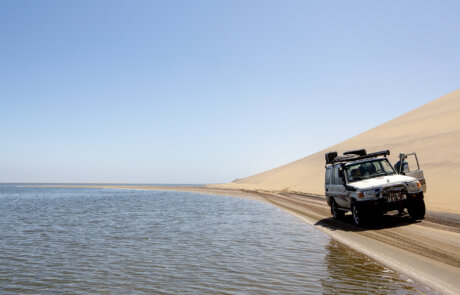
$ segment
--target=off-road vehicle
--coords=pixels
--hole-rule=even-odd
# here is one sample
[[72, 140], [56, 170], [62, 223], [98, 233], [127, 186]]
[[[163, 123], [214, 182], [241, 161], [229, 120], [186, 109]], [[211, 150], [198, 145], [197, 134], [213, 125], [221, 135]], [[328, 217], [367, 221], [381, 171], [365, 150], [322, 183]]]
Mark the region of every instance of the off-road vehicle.
[[[325, 191], [327, 202], [330, 206], [333, 217], [339, 220], [344, 218], [346, 212], [351, 211], [354, 223], [358, 226], [363, 226], [369, 221], [371, 217], [391, 211], [398, 210], [401, 214], [406, 208], [412, 220], [424, 219], [425, 213], [424, 192], [426, 188], [423, 172], [419, 167], [418, 160], [415, 153], [409, 154], [400, 154], [400, 160], [396, 164], [398, 171], [391, 165], [387, 158], [390, 154], [389, 150], [367, 154], [365, 149], [347, 151], [340, 156], [335, 152], [326, 153]], [[411, 156], [415, 156], [417, 170], [410, 171], [406, 159]]]

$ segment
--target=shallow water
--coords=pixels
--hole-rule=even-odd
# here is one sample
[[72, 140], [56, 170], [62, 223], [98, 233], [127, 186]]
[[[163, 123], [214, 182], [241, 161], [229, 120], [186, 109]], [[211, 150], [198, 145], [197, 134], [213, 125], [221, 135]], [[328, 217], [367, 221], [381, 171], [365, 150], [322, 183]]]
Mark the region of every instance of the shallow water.
[[256, 201], [236, 198], [211, 196], [182, 192], [174, 192], [69, 188], [32, 188], [13, 185], [0, 185], [0, 293], [81, 294], [95, 293], [218, 294], [403, 294], [435, 293], [435, 292], [385, 268], [364, 256], [332, 240], [325, 234], [272, 206]]

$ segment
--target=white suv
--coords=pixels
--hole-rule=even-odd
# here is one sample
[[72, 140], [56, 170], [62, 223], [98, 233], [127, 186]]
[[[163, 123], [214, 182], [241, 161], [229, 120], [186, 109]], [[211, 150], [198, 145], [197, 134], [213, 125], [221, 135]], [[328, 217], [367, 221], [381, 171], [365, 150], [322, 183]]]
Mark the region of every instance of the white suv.
[[[401, 213], [406, 207], [412, 219], [423, 219], [425, 215], [424, 190], [426, 189], [423, 171], [419, 169], [418, 160], [415, 154], [400, 154], [399, 175], [386, 157], [390, 154], [389, 150], [368, 154], [365, 149], [346, 152], [341, 157], [335, 152], [326, 153], [325, 192], [328, 204], [331, 208], [331, 213], [335, 219], [342, 219], [347, 211], [351, 211], [354, 223], [358, 226], [364, 226], [370, 217], [376, 214], [383, 214], [389, 211], [397, 210]], [[418, 170], [410, 172], [405, 159], [410, 155], [414, 155], [417, 163]]]

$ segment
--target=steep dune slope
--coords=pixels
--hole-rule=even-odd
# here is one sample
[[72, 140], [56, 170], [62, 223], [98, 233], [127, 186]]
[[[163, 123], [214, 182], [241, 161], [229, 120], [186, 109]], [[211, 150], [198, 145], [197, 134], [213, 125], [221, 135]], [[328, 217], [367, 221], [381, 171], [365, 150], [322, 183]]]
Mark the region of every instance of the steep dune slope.
[[235, 188], [258, 189], [278, 191], [284, 190], [317, 194], [324, 194], [324, 152], [336, 150], [340, 153], [350, 149], [366, 148], [368, 152], [390, 149], [392, 153], [389, 160], [395, 164], [399, 152], [416, 152], [426, 177], [428, 190], [425, 196], [428, 210], [456, 213], [460, 213], [460, 157], [460, 89], [459, 89], [379, 126], [329, 148], [286, 165], [247, 178], [236, 180], [232, 183], [217, 185], [220, 187]]

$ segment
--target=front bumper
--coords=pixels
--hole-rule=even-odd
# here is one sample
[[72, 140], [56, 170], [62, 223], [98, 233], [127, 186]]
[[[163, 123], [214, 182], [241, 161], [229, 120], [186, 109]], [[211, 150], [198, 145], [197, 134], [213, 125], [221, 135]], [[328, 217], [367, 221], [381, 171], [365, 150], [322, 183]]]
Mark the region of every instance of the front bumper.
[[412, 203], [413, 203], [419, 200], [423, 200], [424, 196], [422, 191], [418, 193], [412, 194], [406, 193], [407, 198], [405, 200], [401, 200], [393, 202], [389, 202], [383, 197], [377, 199], [371, 200], [366, 200], [362, 201], [356, 200], [362, 210], [375, 212], [383, 214], [389, 211], [402, 209], [410, 207]]

